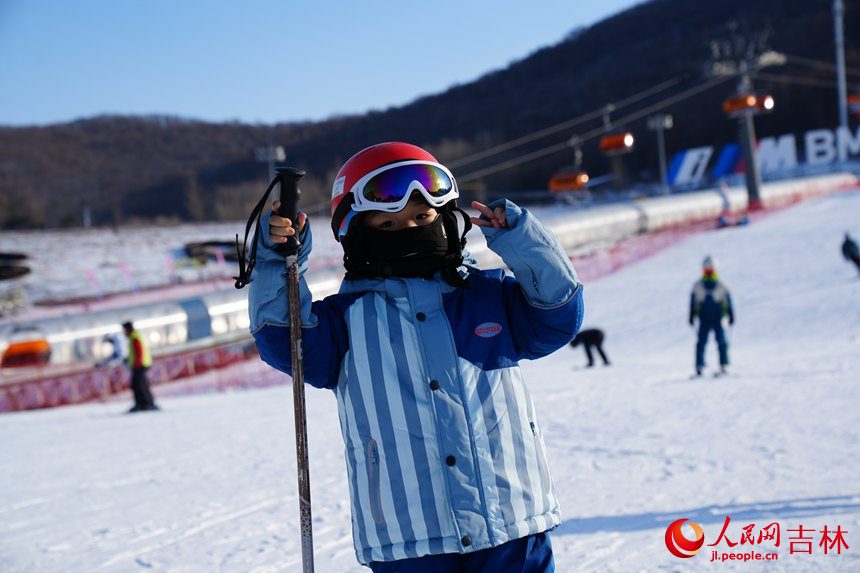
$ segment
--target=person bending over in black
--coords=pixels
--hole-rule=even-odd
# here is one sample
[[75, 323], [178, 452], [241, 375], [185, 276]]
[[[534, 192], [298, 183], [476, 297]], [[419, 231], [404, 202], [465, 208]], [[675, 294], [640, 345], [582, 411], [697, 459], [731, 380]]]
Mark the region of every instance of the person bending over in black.
[[586, 329], [579, 332], [570, 343], [571, 347], [576, 347], [581, 343], [583, 344], [588, 361], [587, 367], [593, 367], [594, 363], [592, 348], [596, 349], [603, 361], [604, 365], [608, 366], [610, 363], [602, 347], [604, 339], [604, 332], [599, 329]]
[[860, 271], [860, 249], [857, 244], [846, 231], [844, 241], [841, 248], [842, 253], [844, 257], [855, 265], [858, 271]]

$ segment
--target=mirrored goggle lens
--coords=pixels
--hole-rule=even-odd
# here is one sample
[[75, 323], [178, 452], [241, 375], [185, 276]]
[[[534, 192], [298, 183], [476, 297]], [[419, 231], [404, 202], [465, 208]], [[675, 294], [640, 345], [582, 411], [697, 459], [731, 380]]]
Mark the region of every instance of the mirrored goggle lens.
[[392, 203], [401, 201], [408, 193], [413, 181], [420, 183], [431, 196], [441, 198], [453, 191], [453, 183], [450, 177], [442, 170], [436, 166], [423, 164], [412, 164], [397, 166], [373, 176], [364, 186], [362, 194], [367, 201], [379, 203]]

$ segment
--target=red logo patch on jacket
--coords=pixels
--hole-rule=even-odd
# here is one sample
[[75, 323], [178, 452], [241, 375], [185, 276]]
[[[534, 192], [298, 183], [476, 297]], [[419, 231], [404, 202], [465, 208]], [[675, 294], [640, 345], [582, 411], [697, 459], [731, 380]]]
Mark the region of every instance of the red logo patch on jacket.
[[487, 322], [481, 324], [476, 327], [474, 331], [476, 335], [483, 338], [487, 338], [495, 336], [501, 333], [503, 327], [499, 324], [494, 322]]

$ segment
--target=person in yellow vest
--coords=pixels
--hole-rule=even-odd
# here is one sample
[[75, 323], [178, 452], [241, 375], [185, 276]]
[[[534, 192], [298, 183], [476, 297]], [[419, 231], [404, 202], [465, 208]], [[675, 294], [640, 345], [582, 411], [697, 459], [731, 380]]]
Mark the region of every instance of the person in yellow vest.
[[135, 330], [131, 321], [125, 321], [122, 326], [129, 343], [128, 366], [131, 371], [131, 386], [135, 402], [129, 413], [135, 412], [160, 409], [155, 405], [149, 386], [147, 378], [147, 372], [152, 363], [152, 359], [149, 350], [140, 333]]

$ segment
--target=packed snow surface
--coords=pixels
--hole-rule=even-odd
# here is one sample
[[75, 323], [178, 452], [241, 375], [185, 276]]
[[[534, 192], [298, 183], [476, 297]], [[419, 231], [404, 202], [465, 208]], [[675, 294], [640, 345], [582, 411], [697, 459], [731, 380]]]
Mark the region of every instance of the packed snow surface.
[[[860, 407], [860, 276], [838, 253], [844, 231], [860, 236], [860, 193], [852, 192], [806, 203], [743, 227], [703, 233], [585, 287], [586, 327], [603, 327], [611, 366], [585, 369], [582, 349], [565, 348], [546, 358], [523, 365], [539, 413], [566, 521], [551, 534], [558, 571], [860, 571]], [[155, 389], [162, 412], [124, 415], [130, 400], [0, 415], [0, 571], [7, 573], [131, 572], [136, 571], [261, 573], [300, 570], [300, 547], [291, 387], [287, 385], [255, 391], [179, 396], [167, 387]], [[348, 492], [335, 399], [331, 392], [308, 388], [307, 397], [316, 571], [360, 572], [352, 547]], [[732, 287], [738, 323], [731, 334], [732, 374], [692, 380], [694, 335], [686, 320], [689, 292], [706, 253], [718, 257], [719, 273]], [[685, 518], [704, 529], [705, 547], [689, 560], [672, 556], [664, 540], [668, 525]], [[777, 554], [778, 561], [710, 561], [712, 552]], [[739, 544], [747, 526], [756, 540], [761, 529], [777, 521], [781, 540]], [[820, 543], [823, 528], [843, 530], [844, 543], [825, 552]], [[271, 375], [260, 362], [247, 375]], [[712, 371], [717, 353], [712, 340], [707, 351]], [[726, 537], [715, 546], [727, 517]], [[797, 540], [801, 525], [808, 540]]]

